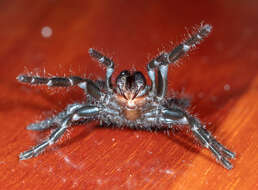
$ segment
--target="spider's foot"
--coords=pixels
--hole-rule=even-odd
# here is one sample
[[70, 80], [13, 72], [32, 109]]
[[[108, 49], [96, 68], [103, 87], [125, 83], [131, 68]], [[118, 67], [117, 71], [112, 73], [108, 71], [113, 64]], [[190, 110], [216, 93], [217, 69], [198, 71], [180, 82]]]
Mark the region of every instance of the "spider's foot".
[[38, 156], [40, 153], [44, 151], [47, 146], [49, 146], [49, 142], [50, 143], [52, 142], [47, 140], [42, 143], [38, 145], [37, 145], [31, 149], [27, 151], [23, 152], [19, 155], [19, 159], [22, 160], [30, 159], [30, 158]]
[[31, 82], [32, 78], [32, 77], [24, 75], [19, 75], [15, 78], [20, 82]]
[[19, 158], [19, 160], [24, 160], [32, 158], [34, 155], [34, 151], [33, 150], [30, 150], [20, 153]]
[[222, 163], [222, 164], [225, 168], [229, 170], [233, 168], [233, 166], [226, 158], [222, 157], [221, 156], [220, 163]]
[[222, 154], [226, 156], [227, 158], [234, 159], [236, 156], [237, 155], [233, 152], [232, 152], [229, 150], [225, 148], [222, 152]]
[[215, 146], [219, 151], [219, 153], [220, 151], [222, 155], [230, 159], [234, 159], [236, 156], [236, 154], [235, 153], [230, 151], [230, 150], [226, 148], [218, 142], [215, 142], [214, 146], [215, 144]]
[[222, 160], [220, 160], [224, 167], [229, 170], [233, 168], [233, 165], [224, 157], [227, 157], [229, 159], [234, 159], [236, 156], [236, 154], [232, 152], [227, 149], [225, 149], [224, 151], [223, 149], [222, 155], [225, 156], [220, 159]]
[[20, 152], [19, 159], [20, 160], [26, 160], [31, 158], [34, 157], [38, 156], [43, 150], [41, 150], [33, 148], [33, 149], [26, 151], [25, 151], [21, 153]]
[[223, 145], [218, 142], [219, 141], [214, 140], [213, 142], [213, 146], [217, 151], [217, 153], [215, 153], [215, 157], [216, 156], [218, 161], [227, 169], [229, 170], [233, 168], [233, 166], [229, 161], [228, 159], [234, 159], [236, 156], [236, 154], [223, 146]]
[[38, 123], [34, 123], [27, 126], [27, 130], [31, 130], [38, 131], [44, 130], [49, 128], [52, 127], [53, 123], [54, 122], [50, 119], [47, 119]]
[[233, 166], [229, 160], [230, 159], [234, 159], [236, 155], [236, 154], [227, 149], [222, 145], [219, 142], [215, 141], [213, 145], [208, 148], [213, 152], [213, 153], [217, 159], [218, 162], [222, 164], [225, 168], [229, 170], [233, 168]]

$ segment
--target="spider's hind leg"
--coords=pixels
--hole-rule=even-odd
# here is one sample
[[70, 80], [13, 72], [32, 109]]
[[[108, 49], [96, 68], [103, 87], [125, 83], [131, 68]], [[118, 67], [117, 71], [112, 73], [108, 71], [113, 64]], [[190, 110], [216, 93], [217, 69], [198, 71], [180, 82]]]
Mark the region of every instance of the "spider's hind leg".
[[59, 139], [60, 139], [69, 127], [71, 126], [72, 122], [81, 120], [79, 119], [92, 119], [96, 118], [100, 110], [98, 107], [92, 106], [84, 106], [80, 108], [72, 111], [74, 112], [70, 114], [68, 114], [64, 117], [60, 123], [60, 127], [56, 128], [51, 134], [48, 138], [41, 143], [24, 152], [23, 152], [19, 155], [19, 159], [22, 160], [28, 159], [36, 156], [42, 152], [49, 146], [53, 144]]
[[55, 120], [55, 116], [54, 118], [48, 118], [44, 120], [37, 123], [33, 123], [27, 126], [27, 130], [32, 130], [39, 131], [48, 129], [55, 126], [56, 122], [53, 120]]
[[55, 126], [60, 126], [61, 122], [66, 116], [70, 114], [76, 109], [78, 109], [82, 107], [83, 105], [78, 103], [74, 103], [67, 106], [67, 108], [63, 111], [52, 117], [50, 117], [37, 123], [33, 123], [27, 126], [27, 129], [30, 130], [40, 131], [41, 130], [45, 130]]
[[227, 169], [232, 169], [233, 167], [231, 163], [230, 163], [228, 159], [236, 158], [235, 157], [235, 153], [232, 152], [226, 148], [215, 139], [208, 130], [205, 129], [205, 128], [197, 118], [184, 111], [180, 108], [175, 107], [173, 108], [165, 108], [161, 110], [162, 115], [159, 117], [159, 121], [163, 124], [169, 125], [177, 123], [179, 124], [188, 125], [191, 131], [196, 138], [198, 142], [200, 142], [203, 146], [211, 151], [216, 158], [218, 162], [219, 162]]
[[210, 150], [219, 162], [227, 169], [232, 169], [233, 167], [231, 163], [227, 160], [230, 159], [235, 158], [235, 153], [232, 152], [226, 148], [221, 144], [213, 137], [209, 131], [207, 131], [197, 118], [196, 118], [192, 116], [188, 116], [186, 117], [189, 123], [191, 131], [200, 143], [205, 147]]

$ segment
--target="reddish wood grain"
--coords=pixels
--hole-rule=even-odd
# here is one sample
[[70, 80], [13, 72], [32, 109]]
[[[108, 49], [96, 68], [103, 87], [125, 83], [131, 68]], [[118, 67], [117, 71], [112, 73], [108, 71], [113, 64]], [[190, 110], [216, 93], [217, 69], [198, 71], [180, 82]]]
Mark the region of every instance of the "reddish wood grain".
[[[257, 1], [195, 1], [191, 2], [169, 1], [47, 1], [19, 0], [0, 2], [0, 66], [0, 121], [1, 125], [0, 136], [0, 189], [153, 189], [257, 189], [258, 169], [257, 143], [258, 135], [257, 127], [258, 105], [257, 101], [258, 93], [258, 24]], [[184, 65], [177, 67], [171, 66], [169, 70], [169, 88], [190, 95], [193, 105], [191, 112], [198, 114], [199, 118], [206, 123], [209, 130], [224, 144], [237, 153], [237, 159], [233, 161], [234, 169], [229, 172], [218, 164], [208, 151], [196, 145], [191, 135], [184, 130], [168, 137], [164, 133], [100, 128], [97, 122], [74, 128], [57, 144], [38, 157], [24, 161], [18, 161], [18, 154], [44, 138], [50, 132], [38, 133], [25, 130], [26, 125], [62, 110], [69, 103], [82, 100], [84, 95], [79, 89], [73, 88], [69, 90], [61, 89], [50, 90], [44, 87], [37, 88], [18, 84], [15, 78], [19, 73], [29, 73], [47, 75], [85, 75], [93, 79], [104, 76], [104, 70], [89, 58], [87, 51], [90, 47], [102, 50], [116, 62], [115, 76], [123, 69], [134, 68], [144, 72], [146, 63], [160, 51], [172, 48], [170, 41], [177, 43], [184, 38], [185, 26], [190, 30], [193, 25], [198, 24], [203, 20], [213, 25], [215, 31], [200, 47], [183, 60]], [[50, 38], [44, 38], [41, 33], [42, 28], [47, 26], [53, 30]]]

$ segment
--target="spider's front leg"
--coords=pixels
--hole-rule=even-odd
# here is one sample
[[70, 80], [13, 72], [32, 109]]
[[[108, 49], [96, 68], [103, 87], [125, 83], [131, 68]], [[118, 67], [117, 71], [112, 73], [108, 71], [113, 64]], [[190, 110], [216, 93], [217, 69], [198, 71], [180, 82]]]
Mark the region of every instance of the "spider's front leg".
[[[189, 36], [189, 38], [177, 46], [171, 51], [162, 53], [157, 57], [150, 61], [148, 65], [147, 66], [148, 74], [151, 80], [151, 94], [154, 96], [158, 95], [157, 96], [161, 99], [165, 97], [167, 89], [167, 79], [168, 65], [174, 63], [182, 57], [188, 52], [192, 49], [196, 47], [204, 38], [208, 36], [208, 35], [211, 31], [212, 27], [211, 26], [207, 24], [203, 25], [201, 23], [201, 25], [196, 32]], [[158, 75], [158, 79], [157, 84], [156, 86], [156, 82], [155, 69], [157, 69]]]
[[[205, 147], [211, 151], [216, 158], [224, 167], [228, 169], [232, 169], [233, 167], [231, 163], [227, 160], [230, 159], [235, 158], [235, 153], [232, 152], [226, 148], [215, 139], [208, 130], [206, 130], [199, 120], [193, 116], [177, 107], [173, 108], [164, 108], [164, 107], [158, 110], [152, 110], [148, 112], [150, 113], [145, 113], [146, 120], [149, 121], [153, 122], [159, 125], [165, 125], [173, 127], [173, 125], [189, 125], [189, 127], [192, 132], [198, 141]], [[158, 116], [155, 114], [159, 113], [160, 115]]]
[[52, 77], [48, 78], [35, 76], [19, 75], [17, 78], [17, 79], [19, 82], [28, 83], [36, 85], [40, 85], [44, 84], [50, 87], [64, 87], [73, 86], [85, 81], [89, 80], [77, 76], [63, 77]]
[[67, 129], [71, 126], [72, 122], [77, 121], [81, 119], [93, 119], [97, 118], [97, 116], [100, 110], [100, 108], [95, 106], [83, 106], [78, 109], [73, 111], [74, 112], [63, 117], [59, 124], [59, 127], [54, 130], [48, 138], [41, 143], [31, 148], [30, 150], [23, 152], [19, 155], [19, 159], [22, 160], [28, 159], [36, 156], [46, 149], [49, 146], [53, 144], [64, 134]]

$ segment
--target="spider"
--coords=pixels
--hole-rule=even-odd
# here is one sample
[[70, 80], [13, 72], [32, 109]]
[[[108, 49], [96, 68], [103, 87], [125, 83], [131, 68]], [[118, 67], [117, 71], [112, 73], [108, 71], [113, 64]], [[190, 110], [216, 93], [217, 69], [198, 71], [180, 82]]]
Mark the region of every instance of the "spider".
[[111, 81], [112, 74], [114, 70], [114, 65], [113, 61], [99, 52], [91, 48], [89, 50], [89, 55], [101, 64], [105, 65], [106, 69], [106, 75], [105, 80], [98, 80], [94, 81], [89, 79], [76, 76], [64, 77], [53, 77], [47, 78], [35, 76], [23, 75], [19, 75], [16, 79], [20, 82], [36, 85], [46, 85], [50, 87], [62, 87], [77, 86], [83, 89], [86, 94], [86, 100], [81, 103], [76, 103], [68, 105], [65, 110], [52, 117], [46, 119], [40, 122], [31, 124], [26, 128], [29, 130], [44, 130], [56, 126], [48, 138], [39, 144], [24, 152], [19, 155], [19, 159], [23, 160], [38, 156], [42, 152], [49, 146], [57, 142], [69, 127], [79, 122], [87, 122], [93, 120], [100, 120], [100, 122], [105, 124], [119, 127], [126, 126], [130, 128], [148, 130], [153, 129], [172, 129], [176, 125], [182, 126], [186, 125], [200, 144], [211, 151], [217, 161], [227, 169], [232, 169], [233, 167], [229, 160], [235, 158], [235, 154], [218, 142], [198, 119], [185, 110], [189, 106], [186, 100], [178, 98], [166, 97], [167, 87], [167, 74], [169, 64], [173, 64], [202, 41], [211, 31], [212, 27], [207, 24], [201, 24], [195, 32], [191, 34], [188, 38], [176, 47], [171, 52], [163, 52], [147, 64], [147, 69], [148, 75], [151, 81], [151, 85], [147, 85], [144, 75], [138, 71], [133, 72], [126, 70], [122, 71], [116, 78], [116, 85], [114, 86]]

